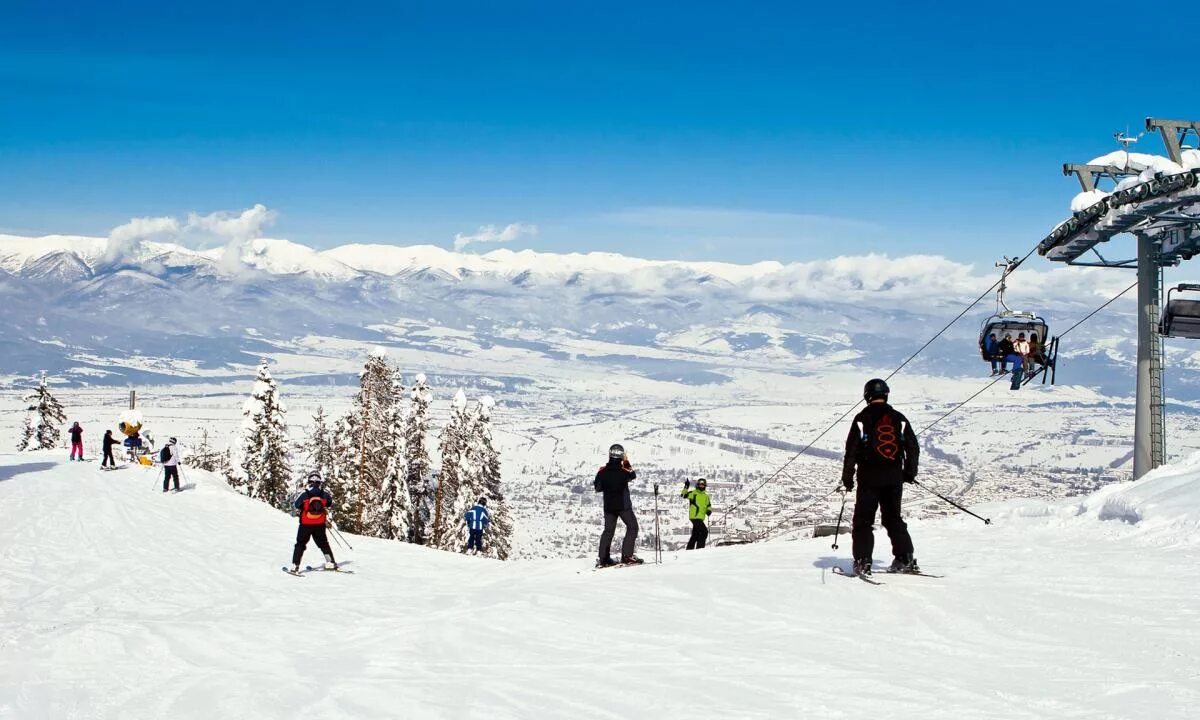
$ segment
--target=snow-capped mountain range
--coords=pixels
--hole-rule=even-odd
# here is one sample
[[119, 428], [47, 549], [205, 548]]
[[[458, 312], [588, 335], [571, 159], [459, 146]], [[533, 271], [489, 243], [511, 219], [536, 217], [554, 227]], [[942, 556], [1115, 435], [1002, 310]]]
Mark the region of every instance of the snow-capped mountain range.
[[[321, 251], [282, 239], [259, 238], [208, 249], [144, 240], [129, 244], [95, 236], [0, 237], [0, 325], [10, 340], [0, 358], [11, 382], [44, 370], [74, 382], [122, 384], [242, 375], [259, 357], [283, 355], [341, 356], [353, 345], [374, 344], [419, 351], [434, 370], [440, 357], [478, 360], [497, 347], [521, 351], [523, 360], [506, 368], [514, 375], [537, 375], [537, 362], [609, 365], [652, 378], [688, 383], [721, 382], [728, 368], [755, 367], [802, 373], [836, 364], [865, 369], [890, 369], [996, 280], [993, 273], [936, 256], [892, 257], [873, 255], [796, 263], [741, 264], [647, 260], [606, 253], [558, 254], [500, 249], [484, 254], [453, 252], [435, 246], [347, 245]], [[1039, 310], [1060, 330], [1124, 286], [1125, 275], [1043, 265], [1023, 269], [1011, 281], [1010, 304]], [[1065, 380], [1098, 386], [1121, 395], [1132, 388], [1132, 307], [1119, 303], [1063, 345], [1072, 368]], [[990, 298], [980, 304], [922, 357], [917, 367], [934, 374], [987, 374], [974, 346], [978, 324], [995, 309]], [[318, 362], [312, 372], [330, 370]]]

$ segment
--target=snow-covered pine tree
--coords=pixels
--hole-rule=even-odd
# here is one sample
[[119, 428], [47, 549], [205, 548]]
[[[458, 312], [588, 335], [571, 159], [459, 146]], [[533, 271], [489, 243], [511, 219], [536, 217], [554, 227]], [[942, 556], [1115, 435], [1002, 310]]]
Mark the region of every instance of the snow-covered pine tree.
[[269, 370], [266, 360], [262, 360], [259, 368], [252, 393], [243, 408], [245, 438], [242, 468], [247, 482], [244, 492], [277, 508], [287, 510], [287, 498], [291, 488], [290, 451], [286, 418], [286, 408], [279, 398], [278, 387]]
[[465, 521], [461, 516], [466, 510], [458, 511], [463, 504], [464, 492], [469, 491], [469, 486], [464, 488], [464, 479], [469, 479], [469, 470], [466, 466], [466, 436], [469, 424], [466, 394], [460, 388], [452, 401], [450, 416], [441, 433], [439, 449], [441, 464], [436, 483], [433, 508], [434, 516], [428, 544], [439, 549], [456, 551], [461, 550], [466, 541], [460, 541], [460, 526], [465, 526]]
[[61, 426], [66, 420], [65, 411], [60, 402], [49, 390], [46, 374], [43, 371], [39, 387], [22, 399], [29, 404], [21, 439], [18, 445], [18, 451], [55, 449], [59, 446], [61, 438]]
[[405, 419], [404, 432], [407, 485], [410, 495], [410, 542], [424, 544], [432, 521], [432, 506], [434, 490], [431, 485], [430, 469], [431, 465], [428, 445], [429, 411], [432, 400], [432, 393], [427, 383], [424, 373], [416, 375], [410, 395], [410, 407]]
[[338, 471], [334, 432], [336, 427], [331, 426], [329, 417], [322, 406], [318, 406], [316, 412], [312, 417], [313, 423], [304, 449], [308, 460], [307, 472], [315, 471], [319, 473], [326, 484], [336, 483]]
[[406, 419], [405, 406], [398, 401], [404, 390], [398, 371], [393, 374], [393, 401], [389, 410], [390, 452], [380, 489], [378, 506], [371, 534], [378, 537], [409, 542], [411, 535], [410, 523], [412, 518], [411, 495], [408, 486], [405, 445], [406, 439]]
[[496, 402], [491, 397], [485, 396], [479, 400], [472, 423], [468, 453], [471, 458], [470, 464], [475, 470], [475, 487], [478, 491], [478, 496], [487, 497], [490, 522], [484, 541], [485, 555], [506, 561], [511, 551], [512, 524], [501, 485], [501, 466], [499, 454], [494, 445], [491, 430], [492, 421], [491, 414]]
[[382, 484], [394, 448], [391, 425], [392, 417], [391, 411], [396, 401], [392, 374], [382, 351], [375, 351], [368, 357], [360, 378], [360, 387], [353, 399], [351, 409], [339, 424], [338, 461], [342, 495], [335, 498], [334, 507], [342, 506], [337, 516], [340, 527], [348, 531], [363, 534], [376, 534], [381, 524], [379, 501]]

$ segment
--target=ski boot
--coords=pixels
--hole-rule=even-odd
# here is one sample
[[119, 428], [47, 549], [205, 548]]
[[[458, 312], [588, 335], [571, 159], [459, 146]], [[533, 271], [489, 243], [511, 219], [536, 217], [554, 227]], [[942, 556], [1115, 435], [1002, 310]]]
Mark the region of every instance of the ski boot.
[[870, 576], [872, 572], [872, 560], [868, 558], [866, 559], [857, 559], [854, 561], [853, 570], [856, 575]]
[[337, 570], [338, 567], [332, 555], [326, 553], [325, 557], [324, 570]]
[[623, 556], [622, 559], [621, 564], [644, 564], [644, 560], [634, 555], [629, 555], [627, 556]]
[[921, 571], [915, 559], [911, 553], [907, 555], [899, 556], [895, 557], [889, 569], [889, 572], [896, 573], [920, 573]]
[[600, 568], [609, 567], [613, 566], [617, 564], [611, 557], [605, 557], [597, 560], [596, 567]]

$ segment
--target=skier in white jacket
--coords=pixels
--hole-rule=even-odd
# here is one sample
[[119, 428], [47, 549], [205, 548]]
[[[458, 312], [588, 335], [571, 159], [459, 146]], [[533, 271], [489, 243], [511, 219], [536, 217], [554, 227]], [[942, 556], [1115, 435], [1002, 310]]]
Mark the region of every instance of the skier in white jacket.
[[174, 492], [180, 492], [179, 475], [178, 467], [180, 456], [176, 437], [171, 437], [167, 443], [160, 452], [160, 460], [164, 467], [163, 493], [168, 492], [168, 487], [169, 483], [173, 478], [174, 484]]

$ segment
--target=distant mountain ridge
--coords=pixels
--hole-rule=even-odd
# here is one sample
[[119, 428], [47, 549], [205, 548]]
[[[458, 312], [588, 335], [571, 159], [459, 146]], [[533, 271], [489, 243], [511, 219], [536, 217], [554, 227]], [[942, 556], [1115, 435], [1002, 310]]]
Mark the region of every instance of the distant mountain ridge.
[[[106, 238], [56, 235], [33, 239], [0, 234], [0, 327], [13, 342], [0, 351], [0, 364], [12, 383], [45, 369], [79, 383], [179, 382], [242, 375], [259, 357], [298, 353], [331, 358], [342, 357], [312, 338], [334, 338], [348, 343], [390, 345], [461, 363], [496, 355], [496, 347], [526, 353], [532, 361], [588, 363], [683, 383], [719, 382], [734, 368], [763, 367], [785, 372], [807, 372], [839, 366], [889, 368], [994, 280], [942, 257], [840, 257], [805, 263], [762, 262], [750, 265], [639, 259], [609, 253], [557, 254], [503, 248], [479, 255], [430, 246], [348, 245], [320, 251], [285, 240], [259, 238], [244, 243], [233, 259], [228, 248], [194, 249], [171, 243], [143, 241], [115, 250]], [[1129, 355], [1128, 311], [1098, 317], [1084, 346], [1072, 345], [1084, 372], [1073, 380], [1122, 388], [1131, 374], [1122, 364]], [[1071, 320], [1089, 308], [1106, 276], [1077, 271], [1029, 271], [1025, 284], [1051, 294], [1038, 309]], [[937, 374], [972, 374], [981, 370], [973, 345], [975, 329], [992, 306], [985, 302], [947, 335], [945, 348], [934, 348], [916, 366]]]

